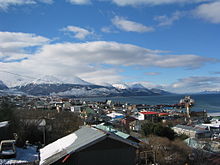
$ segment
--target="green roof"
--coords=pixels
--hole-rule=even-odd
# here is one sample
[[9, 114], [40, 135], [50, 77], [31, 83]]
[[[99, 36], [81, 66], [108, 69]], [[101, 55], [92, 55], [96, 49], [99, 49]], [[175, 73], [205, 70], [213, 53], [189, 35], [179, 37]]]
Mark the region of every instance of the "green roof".
[[117, 130], [112, 128], [112, 127], [107, 126], [103, 125], [96, 125], [95, 127], [102, 130], [109, 132], [111, 132], [125, 139], [127, 139], [130, 135]]

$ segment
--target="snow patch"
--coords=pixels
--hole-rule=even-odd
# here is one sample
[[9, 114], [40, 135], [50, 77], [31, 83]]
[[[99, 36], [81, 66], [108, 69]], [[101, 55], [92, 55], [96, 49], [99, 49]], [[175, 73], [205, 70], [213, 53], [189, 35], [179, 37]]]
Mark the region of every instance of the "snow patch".
[[130, 87], [128, 85], [124, 84], [112, 84], [112, 86], [118, 89], [128, 89]]
[[88, 88], [84, 87], [82, 88], [73, 88], [70, 90], [64, 92], [54, 93], [50, 94], [52, 95], [67, 96], [77, 96], [75, 97], [84, 96], [98, 96], [103, 95], [101, 96], [106, 96], [110, 94], [113, 94], [118, 93], [115, 89], [99, 88]]
[[47, 159], [56, 154], [62, 151], [66, 152], [65, 148], [66, 149], [69, 146], [74, 143], [77, 138], [78, 138], [75, 133], [73, 133], [71, 134], [66, 136], [48, 145], [41, 149], [40, 150], [40, 165], [44, 163]]
[[3, 121], [5, 122], [0, 122], [0, 128], [3, 127], [5, 127], [9, 125], [9, 121]]
[[0, 164], [11, 165], [11, 164], [22, 163], [33, 162], [37, 160], [38, 160], [38, 154], [37, 150], [35, 146], [29, 146], [25, 149], [16, 147], [16, 157], [11, 159], [0, 159]]

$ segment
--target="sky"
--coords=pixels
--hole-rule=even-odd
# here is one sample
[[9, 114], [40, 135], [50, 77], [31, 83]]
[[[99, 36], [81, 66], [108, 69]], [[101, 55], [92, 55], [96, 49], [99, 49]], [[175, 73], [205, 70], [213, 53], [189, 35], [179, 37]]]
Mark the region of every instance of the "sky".
[[36, 77], [44, 75], [52, 75], [61, 78], [65, 78], [77, 76], [86, 81], [99, 85], [117, 83], [140, 83], [148, 88], [158, 88], [177, 93], [208, 91], [220, 90], [220, 0], [0, 0], [0, 79], [6, 84], [12, 79], [16, 77], [10, 75], [20, 75], [28, 77]]

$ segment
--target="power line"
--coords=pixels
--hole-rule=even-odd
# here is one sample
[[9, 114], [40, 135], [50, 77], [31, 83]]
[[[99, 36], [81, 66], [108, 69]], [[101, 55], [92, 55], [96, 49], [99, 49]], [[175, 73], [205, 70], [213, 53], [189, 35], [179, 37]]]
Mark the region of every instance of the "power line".
[[37, 79], [35, 77], [27, 76], [22, 75], [15, 73], [7, 71], [1, 70], [0, 71], [0, 72], [7, 73], [18, 76], [31, 79]]

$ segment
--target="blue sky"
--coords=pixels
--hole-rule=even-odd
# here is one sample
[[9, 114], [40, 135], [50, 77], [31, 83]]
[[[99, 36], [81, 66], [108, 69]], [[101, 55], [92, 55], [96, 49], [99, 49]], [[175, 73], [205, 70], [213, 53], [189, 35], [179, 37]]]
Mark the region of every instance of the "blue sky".
[[140, 83], [149, 88], [158, 87], [169, 91], [181, 93], [186, 92], [197, 92], [205, 90], [220, 90], [220, 59], [219, 55], [220, 49], [220, 0], [9, 0], [0, 0], [0, 75], [3, 82], [7, 83], [14, 78], [5, 73], [10, 72], [26, 76], [52, 75], [62, 78], [77, 76], [85, 80], [96, 84], [115, 83]]

